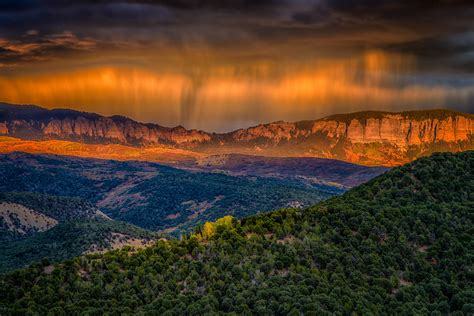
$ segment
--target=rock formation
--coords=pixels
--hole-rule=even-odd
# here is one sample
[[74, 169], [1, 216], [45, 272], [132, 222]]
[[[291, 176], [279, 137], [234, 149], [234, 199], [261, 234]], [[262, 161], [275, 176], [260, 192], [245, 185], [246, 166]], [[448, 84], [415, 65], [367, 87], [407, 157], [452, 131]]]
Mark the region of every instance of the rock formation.
[[399, 165], [436, 151], [458, 151], [474, 149], [474, 115], [445, 110], [412, 111], [396, 113], [371, 111], [348, 114], [339, 114], [312, 121], [270, 123], [222, 134], [218, 134], [186, 129], [181, 126], [170, 128], [154, 124], [143, 124], [121, 116], [105, 117], [95, 114], [69, 110], [48, 110], [34, 106], [24, 106], [0, 104], [0, 135], [29, 139], [55, 139], [105, 144], [111, 143], [143, 147], [163, 145], [192, 150], [209, 154], [230, 153], [256, 154], [271, 156], [298, 156], [332, 158], [368, 165]]
[[408, 162], [420, 156], [427, 155], [435, 151], [458, 151], [474, 149], [474, 115], [444, 110], [427, 110], [396, 113], [380, 112], [360, 112], [351, 114], [335, 115], [314, 121], [307, 121], [292, 123], [278, 122], [235, 131], [222, 138], [219, 145], [226, 152], [235, 152], [248, 153], [251, 149], [263, 155], [278, 156], [308, 156], [334, 158], [352, 162], [373, 165], [396, 165]]
[[154, 124], [143, 124], [121, 116], [104, 117], [96, 114], [69, 110], [49, 110], [34, 106], [0, 104], [0, 134], [15, 137], [30, 139], [54, 139], [80, 141], [90, 143], [112, 143], [141, 146], [150, 146], [163, 144], [170, 145], [188, 144], [210, 140], [210, 136], [204, 132], [193, 130], [187, 130], [182, 127], [167, 128]]

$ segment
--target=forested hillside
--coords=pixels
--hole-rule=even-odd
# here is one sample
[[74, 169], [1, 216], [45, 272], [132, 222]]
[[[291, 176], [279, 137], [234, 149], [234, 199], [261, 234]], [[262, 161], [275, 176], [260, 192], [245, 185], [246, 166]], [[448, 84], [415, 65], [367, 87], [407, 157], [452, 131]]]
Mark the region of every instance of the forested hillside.
[[474, 256], [473, 226], [474, 208], [474, 151], [455, 154], [437, 154], [393, 170], [338, 197], [332, 198], [307, 209], [287, 209], [237, 220], [228, 217], [201, 227], [182, 241], [159, 241], [154, 246], [132, 253], [124, 250], [75, 258], [53, 267], [38, 265], [0, 277], [0, 314], [25, 314], [29, 312], [44, 314], [119, 314], [201, 315], [211, 313], [300, 315], [304, 314], [398, 314], [469, 315], [474, 313], [474, 275], [472, 271]]
[[99, 217], [105, 218], [105, 216], [91, 203], [75, 197], [66, 197], [56, 196], [31, 192], [0, 192], [0, 242], [3, 244], [22, 237], [50, 229], [59, 223], [73, 220], [98, 218]]
[[148, 229], [174, 231], [176, 235], [206, 221], [212, 221], [226, 215], [232, 215], [239, 218], [263, 211], [270, 211], [277, 208], [292, 206], [309, 206], [331, 196], [345, 192], [337, 185], [333, 186], [315, 183], [311, 184], [285, 179], [256, 177], [232, 176], [220, 173], [192, 172], [181, 170], [153, 163], [132, 161], [123, 162], [117, 161], [58, 156], [36, 155], [21, 153], [0, 155], [0, 192], [30, 192], [67, 197], [76, 197], [91, 203], [113, 219], [127, 222]]
[[0, 202], [19, 204], [51, 217], [59, 221], [69, 220], [83, 218], [89, 218], [97, 216], [98, 210], [94, 205], [89, 202], [73, 197], [66, 197], [43, 194], [32, 192], [0, 192]]
[[0, 272], [16, 269], [47, 258], [52, 262], [58, 262], [88, 252], [94, 252], [117, 248], [130, 244], [140, 246], [145, 245], [152, 240], [160, 238], [158, 234], [150, 232], [132, 225], [112, 220], [103, 214], [91, 203], [76, 197], [66, 197], [49, 195], [32, 192], [0, 192]]
[[105, 250], [118, 248], [129, 245], [140, 247], [144, 246], [153, 240], [158, 239], [159, 235], [122, 222], [96, 218], [94, 219], [81, 219], [63, 222], [46, 231], [26, 236], [22, 238], [11, 239], [0, 244], [0, 273], [6, 271], [23, 267], [35, 262], [52, 263], [64, 260], [90, 252], [100, 252]]

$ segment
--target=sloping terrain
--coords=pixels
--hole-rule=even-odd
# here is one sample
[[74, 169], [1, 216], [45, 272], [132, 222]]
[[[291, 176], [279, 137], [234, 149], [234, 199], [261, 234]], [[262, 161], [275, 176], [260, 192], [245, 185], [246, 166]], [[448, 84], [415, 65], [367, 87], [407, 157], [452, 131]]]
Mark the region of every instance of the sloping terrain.
[[4, 202], [0, 202], [0, 229], [5, 229], [14, 233], [22, 234], [26, 234], [31, 231], [33, 232], [44, 231], [56, 225], [58, 222], [54, 219], [43, 214], [27, 208], [20, 204]]
[[322, 314], [411, 314], [444, 314], [469, 315], [474, 313], [474, 281], [472, 271], [474, 260], [473, 228], [474, 202], [474, 151], [455, 154], [438, 154], [392, 170], [338, 197], [332, 198], [307, 209], [287, 209], [237, 220], [229, 217], [207, 224], [183, 240], [160, 241], [154, 246], [132, 253], [125, 250], [78, 258], [54, 266], [38, 265], [0, 277], [0, 313], [44, 313], [139, 314], [154, 313], [174, 315], [195, 314], [275, 314], [279, 315]]
[[59, 140], [25, 140], [10, 137], [0, 136], [0, 153], [24, 152], [34, 154], [49, 154], [73, 156], [86, 158], [109, 159], [124, 161], [125, 160], [134, 160], [154, 162], [174, 166], [188, 165], [205, 156], [199, 153], [165, 146], [143, 147], [137, 147], [115, 144], [91, 144]]
[[195, 152], [167, 147], [135, 147], [113, 144], [104, 145], [96, 144], [89, 144], [58, 140], [36, 141], [19, 139], [0, 136], [0, 153], [26, 152], [32, 154], [50, 154], [88, 158], [111, 159], [122, 161], [131, 160], [153, 162], [167, 165], [186, 170], [217, 171], [227, 172], [231, 175], [271, 177], [282, 178], [290, 178], [304, 182], [327, 183], [349, 187], [365, 182], [370, 179], [388, 169], [384, 167], [369, 167], [335, 160], [309, 157], [270, 157], [234, 154], [212, 155], [208, 156]]
[[307, 206], [344, 191], [339, 186], [314, 183], [305, 183], [288, 179], [256, 177], [231, 176], [220, 173], [194, 172], [180, 170], [152, 163], [131, 161], [125, 162], [57, 156], [48, 156], [14, 153], [0, 156], [0, 191], [34, 192], [58, 196], [75, 197], [85, 200], [98, 207], [113, 219], [125, 221], [151, 230], [164, 230], [178, 234], [205, 221], [214, 220], [225, 215], [241, 217], [278, 208], [296, 205]]
[[106, 218], [106, 216], [90, 203], [77, 198], [56, 196], [31, 192], [0, 192], [0, 241], [7, 240], [17, 239], [23, 236], [45, 231], [55, 226], [59, 223], [81, 219]]
[[435, 152], [456, 152], [474, 149], [474, 115], [447, 110], [421, 110], [423, 111], [389, 112], [370, 111], [345, 114], [337, 114], [316, 120], [295, 122], [276, 122], [238, 130], [225, 134], [215, 135], [211, 142], [203, 142], [199, 144], [199, 150], [210, 153], [232, 153], [255, 154], [269, 156], [319, 157], [336, 159], [365, 165], [386, 166], [397, 166], [431, 154]]
[[270, 157], [236, 154], [225, 154], [221, 155], [215, 155], [202, 158], [196, 161], [195, 167], [201, 170], [212, 171], [224, 171], [234, 175], [251, 175], [267, 177], [272, 177], [289, 178], [310, 183], [323, 183], [335, 185], [341, 185], [345, 187], [352, 187], [363, 183], [388, 170], [388, 168], [382, 167], [368, 167], [336, 160], [307, 157]]
[[46, 258], [52, 261], [64, 260], [85, 253], [101, 252], [126, 246], [142, 247], [157, 239], [158, 235], [130, 225], [112, 220], [91, 203], [76, 197], [57, 196], [33, 192], [0, 192], [0, 271], [15, 269]]
[[55, 262], [64, 260], [87, 253], [98, 253], [113, 249], [118, 249], [126, 246], [130, 246], [134, 248], [140, 248], [150, 244], [154, 240], [158, 239], [160, 236], [132, 225], [102, 218], [95, 218], [93, 219], [79, 219], [62, 222], [45, 231], [32, 234], [19, 238], [11, 238], [0, 243], [0, 272], [17, 269], [42, 260], [45, 262]]
[[5, 103], [0, 103], [0, 135], [10, 136], [25, 139], [54, 139], [76, 141], [91, 143], [133, 145], [167, 145], [186, 144], [191, 145], [211, 139], [209, 134], [201, 131], [189, 130], [179, 126], [172, 128], [165, 127], [155, 124], [143, 124], [122, 116], [105, 117], [97, 114], [65, 109], [56, 109], [50, 110], [33, 105], [16, 105]]

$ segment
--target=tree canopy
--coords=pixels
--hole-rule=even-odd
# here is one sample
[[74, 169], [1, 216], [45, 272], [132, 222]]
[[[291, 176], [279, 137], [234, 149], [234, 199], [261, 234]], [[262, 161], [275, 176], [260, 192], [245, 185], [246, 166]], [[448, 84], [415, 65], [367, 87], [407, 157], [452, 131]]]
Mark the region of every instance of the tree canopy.
[[79, 314], [100, 315], [106, 312], [113, 314], [189, 315], [220, 314], [298, 315], [303, 314], [328, 315], [406, 314], [465, 315], [474, 314], [473, 260], [474, 256], [473, 226], [474, 208], [474, 152], [436, 154], [393, 170], [340, 196], [332, 198], [307, 209], [286, 209], [239, 219], [228, 218], [204, 226], [179, 240], [159, 241], [153, 246], [137, 251], [126, 249], [98, 255], [81, 256], [51, 267], [48, 262], [0, 276], [0, 314]]

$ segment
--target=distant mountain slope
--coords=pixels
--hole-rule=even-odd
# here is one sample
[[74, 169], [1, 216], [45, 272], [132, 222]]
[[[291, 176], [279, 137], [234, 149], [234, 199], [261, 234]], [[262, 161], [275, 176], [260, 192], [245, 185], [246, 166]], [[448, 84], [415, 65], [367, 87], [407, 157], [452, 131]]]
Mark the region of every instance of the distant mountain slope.
[[101, 314], [105, 312], [118, 314], [163, 313], [175, 315], [216, 313], [286, 315], [315, 314], [365, 315], [370, 314], [444, 314], [469, 315], [474, 313], [474, 281], [472, 275], [473, 258], [474, 156], [473, 151], [456, 154], [436, 154], [388, 172], [344, 194], [304, 210], [297, 209], [283, 210], [237, 220], [226, 218], [205, 225], [183, 241], [160, 241], [155, 246], [133, 253], [118, 251], [90, 257], [80, 257], [52, 267], [39, 265], [0, 277], [0, 310], [1, 314], [48, 313], [82, 313]]
[[204, 157], [204, 154], [182, 149], [172, 148], [168, 146], [138, 147], [115, 144], [90, 144], [77, 142], [58, 140], [26, 140], [4, 136], [0, 136], [0, 153], [25, 152], [33, 154], [50, 154], [102, 159], [109, 159], [125, 161], [126, 160], [134, 160], [147, 161], [179, 167], [180, 166], [194, 163], [198, 159]]
[[388, 170], [388, 168], [382, 167], [368, 167], [331, 159], [326, 159], [307, 157], [270, 157], [236, 154], [225, 154], [205, 157], [197, 160], [194, 166], [200, 170], [215, 171], [225, 171], [235, 175], [252, 175], [270, 177], [277, 177], [297, 179], [301, 181], [320, 183], [330, 183], [347, 187], [352, 187], [363, 183]]
[[441, 151], [453, 152], [474, 149], [474, 115], [444, 110], [428, 110], [394, 113], [370, 111], [335, 115], [313, 121], [305, 121], [293, 123], [281, 122], [260, 125], [251, 128], [238, 130], [225, 135], [219, 135], [218, 145], [208, 147], [210, 152], [222, 151], [228, 153], [242, 153], [251, 154], [255, 152], [261, 155], [278, 156], [306, 156], [331, 158], [368, 165], [383, 165], [390, 166], [403, 164], [422, 156]]
[[50, 110], [32, 105], [14, 105], [0, 102], [0, 135], [4, 135], [27, 139], [56, 139], [88, 142], [89, 143], [109, 143], [133, 145], [148, 145], [196, 143], [211, 139], [207, 133], [194, 130], [187, 130], [182, 127], [167, 128], [154, 124], [147, 124], [139, 123], [128, 118], [120, 116], [105, 117], [97, 114], [65, 109], [56, 109]]
[[241, 217], [278, 208], [292, 206], [307, 206], [344, 191], [340, 186], [315, 183], [306, 183], [290, 179], [232, 176], [219, 173], [193, 172], [176, 169], [152, 163], [131, 161], [124, 162], [60, 156], [48, 156], [14, 153], [0, 156], [0, 191], [22, 191], [70, 197], [77, 197], [92, 203], [114, 219], [128, 222], [148, 229], [174, 231], [178, 233], [205, 221], [214, 220], [225, 215]]
[[21, 106], [2, 103], [0, 107], [0, 135], [29, 139], [54, 139], [107, 144], [117, 144], [139, 146], [168, 146], [210, 154], [236, 153], [286, 157], [295, 156], [331, 158], [368, 165], [381, 165], [390, 166], [399, 165], [434, 152], [443, 151], [453, 152], [474, 149], [474, 115], [446, 110], [409, 111], [397, 113], [370, 111], [335, 115], [316, 120], [296, 122], [276, 122], [220, 134], [185, 129], [181, 127], [168, 128], [153, 124], [143, 124], [120, 116], [106, 117], [95, 114], [69, 110], [49, 110], [34, 106]]
[[122, 161], [133, 160], [154, 162], [188, 170], [217, 171], [228, 172], [233, 175], [255, 176], [285, 178], [291, 178], [305, 182], [325, 183], [329, 182], [335, 185], [354, 186], [366, 181], [388, 169], [383, 167], [370, 167], [348, 163], [336, 160], [307, 157], [303, 158], [297, 157], [269, 157], [233, 154], [215, 155], [208, 156], [195, 152], [167, 147], [149, 147], [141, 148], [115, 144], [104, 145], [96, 144], [88, 144], [66, 141], [54, 140], [40, 141], [24, 140], [0, 136], [0, 153], [10, 153], [19, 151], [34, 154], [52, 154], [90, 158], [113, 159]]

